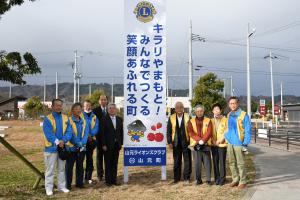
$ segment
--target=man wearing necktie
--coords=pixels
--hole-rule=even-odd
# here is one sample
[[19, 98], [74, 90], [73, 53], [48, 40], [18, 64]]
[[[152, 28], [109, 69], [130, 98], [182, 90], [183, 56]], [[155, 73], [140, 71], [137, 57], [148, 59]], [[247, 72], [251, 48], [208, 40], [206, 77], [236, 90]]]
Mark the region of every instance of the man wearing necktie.
[[115, 104], [109, 104], [107, 108], [108, 108], [108, 114], [104, 117], [103, 117], [101, 122], [103, 125], [101, 130], [101, 134], [102, 147], [104, 152], [105, 166], [105, 181], [107, 186], [118, 185], [117, 180], [117, 173], [118, 165], [119, 151], [121, 150], [123, 143], [123, 122], [121, 118], [117, 116], [116, 115], [117, 109]]
[[[101, 181], [102, 181], [104, 173], [103, 166], [104, 157], [104, 153], [102, 147], [102, 143], [100, 134], [103, 125], [102, 123], [99, 123], [99, 129], [97, 136], [96, 134], [97, 146], [97, 155], [96, 159], [97, 163], [97, 172], [98, 180]], [[101, 119], [107, 115], [107, 106], [108, 100], [106, 95], [101, 95], [99, 98], [99, 106], [94, 109], [93, 108], [93, 112], [97, 117], [99, 121], [100, 122], [101, 122]]]

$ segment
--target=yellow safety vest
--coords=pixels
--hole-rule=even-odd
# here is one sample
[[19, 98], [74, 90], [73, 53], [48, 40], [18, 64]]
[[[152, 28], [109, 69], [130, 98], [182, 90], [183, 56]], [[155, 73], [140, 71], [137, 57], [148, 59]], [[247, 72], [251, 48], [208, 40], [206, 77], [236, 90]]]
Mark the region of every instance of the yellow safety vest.
[[[54, 117], [52, 113], [47, 116], [47, 117], [50, 122], [52, 126], [52, 131], [55, 135], [56, 133], [56, 122]], [[63, 135], [65, 134], [67, 127], [68, 121], [68, 117], [66, 115], [62, 114], [62, 123]], [[45, 147], [49, 147], [53, 145], [52, 144], [51, 142], [47, 140], [46, 136], [44, 134], [44, 139]]]
[[[92, 128], [93, 130], [96, 124], [97, 117], [94, 113], [92, 119], [90, 123], [92, 124], [90, 124], [91, 126], [91, 130], [90, 130], [91, 132]], [[83, 113], [81, 114], [82, 118], [84, 118], [84, 114]], [[93, 139], [96, 140], [96, 136], [94, 136]]]
[[[244, 137], [245, 131], [243, 127], [243, 121], [247, 113], [245, 111], [241, 111], [241, 112], [237, 119], [237, 125], [238, 135], [241, 142], [245, 141], [244, 140]], [[226, 129], [224, 133], [228, 132], [228, 122], [229, 120], [227, 120], [227, 125]], [[228, 119], [229, 119], [230, 113], [232, 112], [228, 113]]]
[[[171, 123], [172, 127], [172, 142], [174, 142], [176, 130], [176, 115], [177, 117], [176, 113], [175, 113], [171, 115], [170, 118]], [[187, 127], [189, 119], [189, 115], [186, 113], [184, 113], [183, 118], [184, 116], [184, 120], [185, 130], [187, 142], [191, 141], [190, 140], [189, 133], [188, 135]]]
[[[210, 120], [209, 118], [204, 117], [203, 122], [202, 130], [202, 134], [205, 135], [207, 132], [208, 127]], [[196, 118], [192, 118], [190, 121], [192, 125], [193, 129], [194, 132], [197, 133], [197, 131]], [[190, 139], [190, 146], [194, 146], [197, 144], [197, 140], [196, 142], [191, 136]], [[211, 140], [210, 138], [207, 142], [208, 145], [211, 145]]]
[[[217, 141], [218, 140], [220, 140], [224, 138], [225, 128], [226, 130], [227, 124], [227, 119], [226, 117], [222, 117], [224, 118], [220, 119], [220, 122], [218, 127], [216, 127], [216, 120], [215, 118], [211, 119], [213, 127], [213, 131], [212, 138]], [[226, 142], [222, 144], [217, 145], [220, 147], [225, 147], [227, 146]]]
[[[77, 138], [78, 133], [76, 125], [71, 116], [69, 119], [70, 120], [70, 124], [72, 128], [74, 134]], [[81, 132], [82, 139], [84, 136], [86, 124], [86, 121], [84, 117], [82, 116], [84, 115], [81, 115], [81, 119], [83, 120], [82, 134]], [[67, 145], [71, 147], [72, 147], [74, 146], [75, 145], [70, 142], [68, 142]]]

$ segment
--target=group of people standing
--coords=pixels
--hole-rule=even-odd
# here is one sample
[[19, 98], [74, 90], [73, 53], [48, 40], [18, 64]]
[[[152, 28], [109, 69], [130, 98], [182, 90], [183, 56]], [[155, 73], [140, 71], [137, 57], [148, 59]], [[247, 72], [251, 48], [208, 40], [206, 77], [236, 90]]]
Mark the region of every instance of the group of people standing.
[[175, 185], [181, 180], [182, 169], [181, 169], [183, 157], [183, 179], [186, 184], [190, 182], [192, 167], [192, 154], [194, 164], [196, 185], [200, 185], [203, 183], [201, 177], [202, 165], [204, 166], [206, 177], [206, 184], [212, 185], [211, 176], [212, 167], [214, 171], [214, 183], [221, 186], [226, 183], [226, 156], [228, 156], [229, 166], [232, 176], [231, 187], [237, 187], [244, 190], [247, 182], [246, 177], [244, 149], [250, 143], [251, 137], [251, 122], [249, 117], [239, 106], [239, 99], [236, 97], [230, 97], [228, 104], [230, 111], [226, 117], [222, 115], [222, 108], [220, 104], [214, 104], [212, 107], [213, 118], [204, 117], [205, 109], [202, 105], [195, 106], [194, 111], [196, 116], [192, 118], [186, 113], [184, 113], [184, 107], [182, 102], [175, 103], [175, 113], [170, 116], [167, 127], [167, 142], [169, 146], [173, 150], [174, 168], [173, 166], [174, 180]]
[[[71, 108], [71, 117], [62, 114], [63, 105], [63, 101], [55, 98], [52, 102], [52, 113], [45, 117], [43, 124], [44, 139], [45, 147], [44, 153], [45, 169], [45, 187], [47, 196], [53, 195], [53, 187], [55, 166], [57, 166], [58, 176], [58, 190], [67, 194], [72, 187], [73, 169], [75, 164], [76, 168], [76, 187], [83, 188], [85, 183], [92, 184], [92, 174], [94, 169], [93, 162], [93, 154], [96, 147], [97, 151], [97, 172], [98, 180], [102, 182], [104, 173], [106, 186], [119, 185], [117, 178], [117, 174], [119, 153], [123, 144], [123, 122], [121, 118], [116, 115], [117, 109], [115, 104], [108, 104], [107, 96], [101, 95], [99, 99], [99, 106], [92, 111], [92, 105], [90, 101], [84, 101], [83, 107], [81, 103], [74, 103]], [[208, 118], [204, 116], [205, 110], [202, 105], [197, 105], [194, 110], [196, 116], [192, 118], [186, 113], [184, 113], [184, 107], [181, 102], [177, 102], [175, 106], [175, 113], [170, 116], [167, 125], [167, 142], [169, 147], [173, 150], [174, 168], [174, 183], [178, 183], [181, 179], [182, 169], [182, 159], [183, 161], [183, 179], [186, 183], [190, 182], [192, 170], [192, 155], [194, 164], [196, 185], [203, 184], [201, 176], [202, 164], [204, 165], [206, 177], [206, 183], [212, 186], [211, 175], [211, 169], [213, 164], [214, 174], [214, 181], [216, 185], [224, 185], [226, 181], [226, 156], [228, 156], [229, 164], [232, 176], [231, 188], [237, 186], [241, 189], [246, 188], [246, 178], [245, 161], [243, 148], [250, 143], [251, 135], [251, 123], [248, 115], [240, 109], [238, 97], [231, 97], [228, 102], [230, 111], [226, 118], [222, 114], [222, 107], [218, 104], [213, 105], [212, 110], [213, 114], [213, 118]], [[84, 170], [84, 160], [86, 160], [85, 173]], [[103, 163], [105, 167], [103, 170]]]
[[[92, 174], [94, 169], [93, 160], [93, 154], [96, 147], [97, 149], [97, 174], [99, 181], [103, 181], [103, 176], [105, 173], [105, 183], [107, 186], [118, 185], [117, 178], [117, 169], [119, 153], [123, 143], [123, 122], [121, 118], [116, 115], [117, 109], [115, 104], [108, 104], [107, 96], [101, 95], [99, 99], [99, 106], [92, 111], [92, 105], [90, 101], [86, 100], [83, 104], [79, 103], [74, 103], [71, 108], [71, 117], [62, 114], [63, 105], [63, 101], [59, 99], [53, 99], [52, 104], [52, 112], [44, 119], [43, 126], [45, 148], [44, 151], [45, 173], [45, 189], [48, 196], [53, 195], [54, 176], [55, 166], [57, 166], [58, 177], [57, 178], [58, 183], [57, 187], [60, 192], [68, 193], [72, 187], [73, 172], [74, 164], [76, 167], [76, 187], [80, 188], [84, 188], [84, 182], [87, 184], [92, 184]], [[86, 166], [84, 172], [84, 160], [86, 160]]]

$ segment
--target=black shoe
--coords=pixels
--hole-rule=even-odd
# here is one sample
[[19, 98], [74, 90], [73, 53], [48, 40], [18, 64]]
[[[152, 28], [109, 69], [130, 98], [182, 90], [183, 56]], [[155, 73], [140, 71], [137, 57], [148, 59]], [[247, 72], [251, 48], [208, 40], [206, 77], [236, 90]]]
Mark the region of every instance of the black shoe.
[[85, 188], [84, 185], [76, 185], [76, 187], [81, 189]]
[[113, 185], [110, 183], [106, 183], [104, 184], [108, 187], [111, 187]]
[[179, 181], [180, 180], [175, 180], [174, 179], [173, 184], [177, 184]]
[[121, 184], [117, 182], [114, 182], [113, 185], [118, 186], [122, 185]]
[[196, 185], [200, 185], [203, 184], [202, 180], [197, 180], [196, 183]]
[[219, 186], [221, 186], [225, 185], [226, 181], [220, 181], [219, 184]]
[[215, 185], [219, 185], [221, 181], [218, 179], [216, 179], [215, 184]]
[[98, 176], [98, 180], [100, 183], [103, 179], [103, 177], [102, 176]]
[[206, 181], [206, 184], [209, 186], [213, 185], [212, 184], [212, 182], [210, 181]]

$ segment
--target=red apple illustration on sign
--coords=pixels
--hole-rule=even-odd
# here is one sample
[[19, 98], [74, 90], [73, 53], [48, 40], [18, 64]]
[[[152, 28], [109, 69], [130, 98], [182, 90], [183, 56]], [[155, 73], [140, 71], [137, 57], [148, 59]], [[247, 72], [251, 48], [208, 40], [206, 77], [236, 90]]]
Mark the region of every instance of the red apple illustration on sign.
[[155, 140], [156, 142], [160, 142], [163, 141], [164, 137], [162, 133], [156, 133], [155, 136]]
[[152, 125], [151, 128], [153, 131], [156, 131], [156, 126], [154, 125]]
[[147, 135], [147, 139], [150, 141], [154, 141], [155, 139], [155, 134], [154, 133], [150, 133]]
[[158, 122], [160, 123], [157, 123], [156, 128], [158, 129], [162, 128], [162, 123]]

